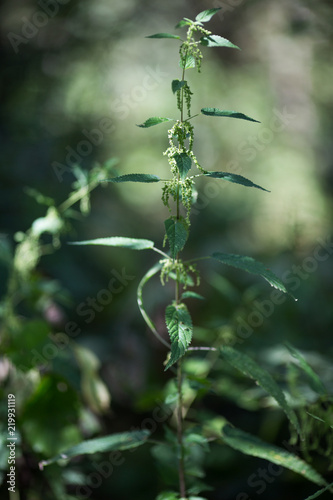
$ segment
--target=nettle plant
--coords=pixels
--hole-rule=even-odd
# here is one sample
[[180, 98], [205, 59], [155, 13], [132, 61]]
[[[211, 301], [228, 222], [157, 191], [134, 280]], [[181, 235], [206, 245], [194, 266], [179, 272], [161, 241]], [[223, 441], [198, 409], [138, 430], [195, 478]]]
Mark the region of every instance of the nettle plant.
[[[170, 178], [162, 179], [154, 174], [132, 173], [108, 179], [111, 183], [137, 182], [142, 183], [162, 183], [162, 202], [168, 208], [170, 216], [165, 222], [165, 236], [162, 248], [157, 248], [152, 240], [116, 236], [72, 243], [79, 245], [102, 245], [138, 250], [150, 250], [158, 254], [159, 259], [140, 281], [137, 293], [137, 301], [143, 317], [150, 330], [168, 350], [164, 369], [172, 372], [176, 377], [167, 385], [165, 403], [170, 409], [170, 424], [165, 426], [165, 440], [156, 444], [156, 440], [152, 441], [148, 430], [129, 431], [83, 442], [46, 461], [41, 462], [41, 466], [82, 454], [131, 449], [150, 442], [153, 446], [152, 452], [159, 462], [164, 477], [168, 478], [174, 489], [162, 492], [158, 495], [157, 500], [204, 500], [200, 492], [212, 489], [202, 481], [205, 453], [209, 453], [209, 445], [211, 441], [228, 446], [245, 454], [263, 458], [293, 471], [322, 487], [321, 493], [329, 487], [323, 478], [311, 466], [294, 454], [292, 444], [282, 448], [266, 443], [257, 437], [236, 428], [224, 418], [217, 415], [208, 419], [199, 417], [196, 422], [187, 417], [191, 406], [198, 395], [207, 391], [207, 377], [210, 369], [209, 364], [201, 363], [203, 354], [217, 356], [253, 380], [273, 398], [286, 414], [293, 429], [294, 446], [298, 435], [302, 438], [302, 432], [296, 413], [286, 400], [285, 394], [269, 372], [262, 368], [250, 357], [227, 344], [210, 346], [190, 345], [195, 342], [191, 316], [186, 302], [190, 299], [199, 300], [203, 297], [193, 290], [200, 282], [198, 262], [208, 259], [258, 275], [280, 291], [292, 295], [278, 277], [264, 265], [251, 257], [215, 252], [211, 255], [183, 260], [182, 253], [190, 233], [191, 209], [196, 199], [195, 181], [200, 178], [207, 177], [265, 190], [244, 177], [230, 172], [210, 171], [200, 164], [193, 151], [194, 137], [193, 121], [200, 113], [193, 113], [191, 107], [193, 93], [185, 76], [188, 69], [195, 68], [200, 72], [202, 59], [201, 48], [222, 47], [239, 49], [228, 40], [207, 30], [204, 25], [220, 10], [216, 8], [200, 12], [193, 21], [184, 17], [175, 28], [187, 28], [186, 38], [168, 33], [159, 33], [146, 37], [154, 39], [174, 39], [179, 41], [181, 78], [172, 81], [171, 86], [179, 112], [178, 118], [150, 117], [138, 127], [147, 128], [166, 122], [173, 124], [168, 132], [169, 145], [164, 153], [170, 166]], [[148, 314], [143, 301], [143, 287], [159, 272], [161, 284], [174, 281], [174, 299], [166, 306], [165, 321], [171, 342], [167, 342]], [[239, 119], [254, 122], [259, 122], [240, 112], [223, 110], [213, 107], [203, 107], [200, 112], [203, 116]]]

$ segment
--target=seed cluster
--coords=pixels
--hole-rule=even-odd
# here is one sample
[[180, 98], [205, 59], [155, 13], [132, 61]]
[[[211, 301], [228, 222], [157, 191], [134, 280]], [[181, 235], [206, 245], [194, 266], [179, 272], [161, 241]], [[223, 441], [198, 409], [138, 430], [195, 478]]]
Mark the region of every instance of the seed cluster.
[[189, 66], [193, 60], [198, 72], [202, 71], [201, 70], [201, 62], [203, 57], [201, 52], [199, 48], [200, 41], [196, 41], [193, 35], [194, 32], [198, 32], [205, 36], [208, 36], [212, 34], [212, 32], [205, 29], [201, 26], [196, 23], [190, 26], [187, 33], [187, 39], [181, 44], [180, 49], [180, 54], [181, 64], [183, 68], [189, 67]]
[[[202, 55], [199, 48], [200, 42], [195, 40], [194, 35], [197, 32], [204, 36], [208, 36], [212, 33], [204, 29], [200, 24], [194, 23], [189, 27], [186, 40], [180, 45], [180, 64], [183, 69], [183, 77], [176, 92], [177, 106], [181, 114], [181, 119], [176, 121], [168, 133], [169, 146], [163, 154], [167, 157], [172, 176], [170, 180], [164, 182], [164, 186], [162, 190], [162, 201], [171, 214], [170, 199], [177, 204], [177, 215], [171, 218], [182, 220], [188, 231], [190, 226], [190, 216], [191, 208], [195, 200], [194, 177], [188, 175], [192, 162], [202, 174], [207, 172], [199, 163], [193, 151], [194, 133], [194, 128], [190, 121], [191, 117], [191, 102], [193, 93], [184, 77], [185, 70], [195, 66], [200, 73]], [[199, 273], [194, 266], [186, 265], [179, 259], [167, 259], [162, 261], [161, 280], [163, 285], [173, 273], [176, 279], [183, 283], [184, 288], [189, 284], [189, 273], [194, 273], [197, 285], [199, 281]], [[178, 162], [180, 157], [185, 161], [182, 169]], [[180, 213], [180, 205], [185, 211], [184, 217]], [[187, 119], [183, 119], [186, 109]], [[167, 234], [164, 239], [163, 247], [167, 239]]]

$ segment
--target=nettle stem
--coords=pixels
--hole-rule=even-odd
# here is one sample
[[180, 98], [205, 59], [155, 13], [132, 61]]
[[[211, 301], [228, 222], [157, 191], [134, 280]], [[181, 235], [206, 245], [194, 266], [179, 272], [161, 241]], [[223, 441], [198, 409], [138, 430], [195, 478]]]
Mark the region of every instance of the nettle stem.
[[177, 380], [178, 399], [177, 412], [177, 436], [179, 451], [178, 449], [179, 459], [178, 463], [179, 479], [179, 487], [181, 499], [186, 497], [185, 467], [185, 462], [184, 458], [185, 452], [183, 440], [183, 409], [182, 386], [182, 361], [180, 360], [178, 361]]
[[[183, 440], [183, 407], [182, 384], [182, 361], [181, 358], [178, 362], [177, 375], [177, 390], [178, 394], [177, 405], [177, 429], [178, 453], [178, 463], [179, 485], [180, 497], [185, 499], [186, 495], [185, 465], [185, 452]], [[180, 175], [178, 171], [178, 180], [177, 193], [176, 208], [177, 212], [176, 216], [178, 221], [180, 218]], [[176, 281], [176, 288], [175, 299], [177, 305], [179, 303], [180, 289], [181, 285], [179, 271], [177, 266]], [[182, 86], [181, 91], [181, 101], [180, 112], [181, 116], [180, 120], [181, 126], [183, 126], [184, 120], [184, 89]], [[181, 81], [185, 81], [185, 64], [184, 64]], [[178, 262], [178, 253], [175, 261]], [[184, 57], [187, 58], [187, 50]]]

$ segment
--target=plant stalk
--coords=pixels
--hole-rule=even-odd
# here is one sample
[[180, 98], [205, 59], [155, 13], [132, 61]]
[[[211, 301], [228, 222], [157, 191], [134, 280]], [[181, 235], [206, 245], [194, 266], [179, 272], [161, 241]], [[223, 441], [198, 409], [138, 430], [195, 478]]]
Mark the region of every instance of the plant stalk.
[[177, 437], [179, 449], [178, 451], [179, 455], [178, 467], [179, 475], [179, 482], [180, 498], [186, 498], [185, 468], [184, 459], [183, 429], [183, 419], [182, 410], [183, 406], [182, 389], [182, 364], [181, 360], [178, 361], [177, 378], [178, 401], [177, 410]]
[[[179, 489], [181, 498], [186, 498], [185, 463], [184, 457], [185, 453], [183, 439], [183, 407], [182, 384], [182, 360], [180, 359], [177, 366], [177, 390], [178, 394], [177, 411], [177, 430], [178, 452], [179, 456], [178, 461]], [[176, 201], [176, 211], [177, 221], [180, 217], [180, 197], [179, 188], [180, 176], [178, 172], [177, 200]], [[175, 291], [175, 300], [177, 304], [179, 303], [180, 293], [180, 280], [178, 268], [177, 269], [177, 275]], [[184, 106], [184, 93], [182, 87], [181, 92], [181, 124], [184, 120], [184, 114], [183, 110]], [[182, 72], [182, 82], [185, 77], [185, 66]], [[176, 262], [178, 262], [178, 253], [176, 257]]]

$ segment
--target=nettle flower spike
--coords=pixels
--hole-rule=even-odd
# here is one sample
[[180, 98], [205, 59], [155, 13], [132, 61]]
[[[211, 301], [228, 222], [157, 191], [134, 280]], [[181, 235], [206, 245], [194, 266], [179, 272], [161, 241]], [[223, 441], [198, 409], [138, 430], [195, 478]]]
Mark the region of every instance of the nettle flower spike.
[[[228, 40], [205, 29], [204, 25], [221, 9], [217, 8], [200, 12], [194, 20], [183, 18], [175, 28], [187, 28], [186, 39], [169, 33], [158, 33], [148, 38], [178, 40], [180, 44], [179, 52], [180, 56], [181, 78], [173, 80], [171, 86], [180, 116], [176, 119], [156, 116], [149, 118], [138, 127], [147, 128], [167, 122], [173, 122], [168, 134], [168, 146], [165, 152], [170, 168], [170, 178], [162, 179], [156, 174], [134, 173], [117, 176], [106, 181], [113, 183], [137, 182], [151, 184], [163, 182], [162, 199], [171, 214], [164, 222], [165, 232], [164, 243], [168, 242], [169, 248], [167, 253], [156, 247], [154, 242], [150, 240], [115, 236], [73, 243], [80, 245], [105, 245], [130, 251], [153, 251], [159, 254], [159, 259], [145, 274], [138, 285], [137, 300], [140, 311], [151, 332], [169, 351], [164, 366], [176, 374], [175, 393], [168, 394], [165, 404], [170, 406], [177, 429], [175, 433], [167, 426], [166, 438], [169, 454], [174, 452], [173, 461], [178, 467], [179, 492], [162, 492], [155, 500], [200, 499], [189, 495], [190, 490], [195, 494], [202, 492], [202, 482], [195, 482], [196, 475], [200, 478], [204, 476], [202, 464], [198, 462], [197, 445], [203, 452], [207, 450], [212, 431], [219, 442], [243, 453], [264, 459], [300, 474], [314, 483], [326, 487], [319, 494], [328, 488], [324, 480], [311, 466], [289, 451], [266, 443], [260, 439], [230, 425], [227, 420], [218, 416], [216, 425], [206, 431], [192, 422], [184, 428], [183, 422], [192, 402], [202, 389], [212, 365], [205, 359], [204, 374], [197, 377], [190, 372], [183, 361], [183, 357], [192, 351], [201, 350], [213, 350], [215, 355], [253, 381], [274, 400], [284, 412], [295, 432], [303, 439], [303, 431], [297, 415], [287, 399], [281, 387], [267, 370], [262, 368], [246, 354], [221, 342], [214, 347], [198, 346], [190, 347], [195, 332], [190, 312], [185, 303], [188, 299], [203, 300], [202, 296], [188, 289], [199, 284], [199, 274], [196, 267], [197, 262], [208, 259], [220, 266], [229, 266], [262, 278], [280, 293], [292, 294], [280, 279], [264, 264], [244, 255], [228, 254], [218, 251], [207, 256], [186, 260], [179, 258], [189, 238], [190, 214], [194, 197], [194, 180], [198, 177], [207, 177], [239, 185], [243, 187], [259, 189], [262, 194], [265, 189], [240, 175], [229, 172], [205, 170], [199, 163], [193, 151], [194, 135], [192, 119], [199, 115], [224, 121], [230, 118], [258, 122], [243, 113], [212, 107], [204, 107], [195, 115], [191, 116], [192, 92], [184, 73], [191, 68], [201, 69], [202, 58], [201, 47], [220, 47], [239, 48]], [[148, 439], [150, 432], [146, 430], [123, 433], [83, 442], [48, 460], [40, 463], [41, 467], [61, 459], [73, 457], [83, 453], [130, 449], [142, 445]], [[143, 305], [143, 287], [159, 272], [162, 285], [171, 280], [175, 283], [174, 298], [165, 308], [165, 325], [169, 335], [168, 342], [160, 333]], [[289, 347], [291, 354], [296, 357], [312, 380], [319, 395], [326, 396], [325, 388], [320, 384], [303, 358], [294, 349]], [[192, 392], [188, 399], [187, 387]], [[231, 335], [237, 335], [230, 326]]]

